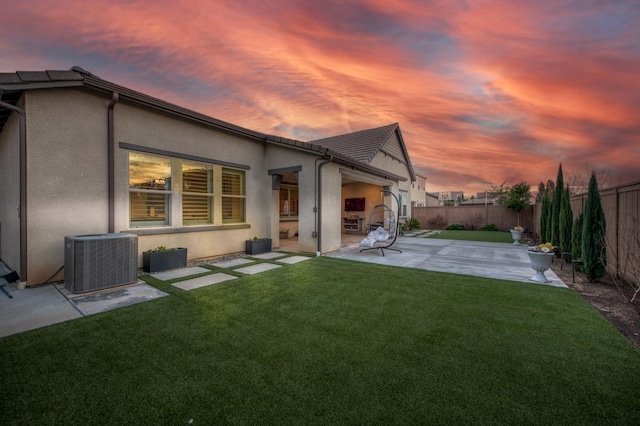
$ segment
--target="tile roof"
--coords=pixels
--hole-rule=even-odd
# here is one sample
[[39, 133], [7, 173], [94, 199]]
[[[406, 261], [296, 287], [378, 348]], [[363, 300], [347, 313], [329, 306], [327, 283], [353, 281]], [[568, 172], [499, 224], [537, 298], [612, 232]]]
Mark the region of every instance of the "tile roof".
[[322, 146], [365, 164], [369, 164], [380, 151], [391, 156], [407, 166], [411, 180], [416, 181], [415, 175], [398, 123], [394, 123], [389, 125], [384, 126], [321, 139], [312, 141], [313, 144]]
[[[78, 66], [74, 66], [69, 70], [23, 71], [12, 73], [0, 73], [0, 102], [16, 106], [24, 90], [35, 89], [69, 87], [85, 87], [107, 93], [117, 92], [121, 101], [128, 100], [149, 107], [178, 115], [203, 124], [210, 125], [227, 132], [244, 136], [257, 141], [275, 144], [323, 156], [331, 156], [335, 162], [348, 165], [357, 165], [362, 170], [381, 176], [403, 181], [407, 179], [376, 167], [367, 165], [379, 151], [392, 139], [392, 135], [396, 132], [399, 142], [395, 143], [396, 147], [391, 147], [390, 152], [395, 152], [398, 157], [404, 156], [407, 166], [413, 181], [415, 177], [400, 132], [398, 123], [380, 127], [308, 142], [300, 141], [266, 134], [237, 126], [144, 94], [128, 88], [103, 80]], [[12, 111], [0, 104], [0, 133]], [[401, 150], [403, 155], [398, 154]]]
[[379, 151], [392, 134], [398, 127], [398, 122], [390, 125], [355, 132], [311, 141], [315, 144], [325, 147], [362, 162], [368, 164]]

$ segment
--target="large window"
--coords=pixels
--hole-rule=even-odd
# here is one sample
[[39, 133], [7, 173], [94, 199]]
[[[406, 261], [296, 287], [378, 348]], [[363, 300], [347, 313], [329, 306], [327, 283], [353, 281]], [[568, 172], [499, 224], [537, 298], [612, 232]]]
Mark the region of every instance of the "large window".
[[202, 224], [213, 224], [213, 165], [205, 165], [187, 161], [183, 161], [182, 166], [182, 185], [183, 189], [182, 204], [182, 210], [183, 224], [187, 225]]
[[165, 157], [131, 152], [129, 158], [130, 216], [131, 226], [160, 226], [169, 224], [168, 209], [171, 191], [171, 159]]
[[215, 164], [204, 163], [178, 158], [135, 152], [129, 152], [130, 227], [139, 227], [237, 224], [246, 222], [246, 204], [245, 171]]
[[280, 197], [279, 201], [280, 211], [280, 216], [283, 218], [289, 218], [298, 217], [298, 187], [282, 185], [280, 189]]

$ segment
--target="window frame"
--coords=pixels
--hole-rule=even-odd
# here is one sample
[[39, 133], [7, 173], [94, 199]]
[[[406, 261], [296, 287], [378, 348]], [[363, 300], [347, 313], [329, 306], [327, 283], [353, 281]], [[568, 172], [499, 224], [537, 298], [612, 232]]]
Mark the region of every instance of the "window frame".
[[[200, 230], [243, 228], [251, 227], [247, 222], [247, 172], [251, 167], [231, 163], [205, 159], [201, 157], [186, 155], [128, 144], [120, 143], [120, 147], [127, 149], [128, 218], [128, 229], [132, 232], [143, 234], [162, 232], [186, 232]], [[161, 190], [131, 188], [131, 154], [141, 154], [165, 159], [169, 161], [170, 172], [169, 189]], [[132, 196], [135, 193], [165, 194], [165, 218], [162, 222], [142, 221], [132, 220]], [[195, 165], [199, 164], [209, 169], [211, 178], [207, 193], [191, 191], [184, 191], [183, 172], [185, 164]], [[207, 196], [210, 200], [210, 219], [207, 224], [199, 220], [190, 223], [183, 218], [185, 196]], [[240, 194], [223, 194], [222, 180], [223, 170], [240, 176]], [[241, 214], [235, 218], [223, 218], [223, 196], [227, 199], [241, 200], [240, 205]], [[173, 154], [178, 156], [170, 156], [165, 154]]]

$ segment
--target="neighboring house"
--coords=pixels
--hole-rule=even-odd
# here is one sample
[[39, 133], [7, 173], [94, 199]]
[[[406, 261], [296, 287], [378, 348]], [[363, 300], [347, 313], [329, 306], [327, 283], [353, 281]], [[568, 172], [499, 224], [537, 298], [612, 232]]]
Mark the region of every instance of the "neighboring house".
[[427, 206], [426, 178], [423, 176], [416, 174], [416, 181], [412, 182], [411, 189], [411, 195], [410, 195], [412, 207], [423, 207]]
[[[395, 208], [392, 198], [381, 194], [383, 187], [400, 196], [402, 216], [410, 214], [410, 188], [416, 178], [398, 123], [307, 143], [241, 128], [101, 79], [77, 66], [67, 71], [0, 73], [0, 260], [18, 272], [24, 285], [34, 285], [63, 278], [58, 269], [64, 265], [64, 236], [109, 233], [137, 233], [139, 265], [144, 251], [158, 246], [187, 247], [190, 259], [244, 252], [244, 241], [255, 236], [272, 238], [274, 247], [279, 247], [279, 229], [289, 229], [292, 236], [298, 233], [298, 249], [302, 252], [321, 254], [340, 249], [344, 218], [357, 216], [364, 221], [371, 207], [382, 202]], [[356, 212], [345, 208], [345, 199], [365, 200]]]
[[431, 193], [427, 192], [426, 195], [426, 206], [429, 207], [435, 207], [439, 206], [438, 195], [438, 193]]
[[460, 204], [463, 200], [464, 196], [462, 191], [453, 191], [449, 192], [438, 192], [438, 206], [455, 206]]

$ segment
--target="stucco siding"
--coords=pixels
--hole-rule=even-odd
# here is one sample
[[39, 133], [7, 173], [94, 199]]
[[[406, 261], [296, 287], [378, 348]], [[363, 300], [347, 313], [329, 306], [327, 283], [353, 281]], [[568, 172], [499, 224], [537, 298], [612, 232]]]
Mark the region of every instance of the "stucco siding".
[[[129, 221], [128, 151], [119, 147], [120, 142], [209, 159], [221, 162], [241, 165], [250, 167], [245, 171], [246, 185], [246, 222], [250, 227], [238, 229], [199, 230], [195, 227], [182, 226], [180, 218], [174, 218], [169, 227], [156, 229], [156, 235], [139, 235], [139, 254], [141, 263], [142, 252], [159, 246], [176, 247], [187, 247], [189, 259], [216, 256], [244, 251], [244, 241], [255, 236], [263, 237], [272, 235], [271, 214], [265, 207], [271, 205], [271, 184], [264, 161], [265, 146], [263, 142], [250, 140], [153, 111], [122, 103], [115, 106], [116, 178], [116, 232], [136, 231], [144, 228], [130, 228]], [[180, 190], [174, 196], [173, 202], [180, 205]]]
[[333, 163], [329, 163], [323, 170], [322, 174], [323, 178], [322, 185], [322, 230], [322, 243], [321, 252], [323, 253], [335, 251], [340, 249], [342, 236], [342, 200], [341, 196], [342, 188], [342, 177], [339, 166]]
[[108, 227], [107, 115], [105, 99], [72, 89], [36, 90], [28, 92], [27, 172], [28, 222], [28, 285], [42, 283], [64, 264], [64, 236], [106, 232]]
[[[19, 150], [20, 116], [14, 111], [0, 134], [0, 258], [13, 270], [20, 271], [20, 221], [17, 208], [20, 204], [19, 181]], [[22, 99], [18, 106], [24, 109], [24, 103]]]
[[[298, 232], [298, 248], [300, 252], [309, 253], [315, 253], [317, 249], [317, 238], [313, 236], [318, 227], [316, 226], [317, 215], [314, 211], [316, 204], [316, 194], [315, 190], [316, 180], [315, 172], [317, 155], [309, 154], [301, 151], [283, 148], [275, 145], [269, 145], [266, 155], [265, 161], [268, 170], [279, 169], [291, 167], [300, 167], [300, 171], [297, 173], [298, 177], [299, 207], [298, 205], [299, 216], [295, 232]], [[274, 230], [276, 234], [272, 234], [273, 239], [280, 237], [275, 235], [278, 233], [280, 227], [286, 229], [291, 228], [285, 223]], [[295, 229], [290, 229], [290, 235], [293, 235]], [[275, 212], [279, 217], [279, 210], [276, 208]]]

